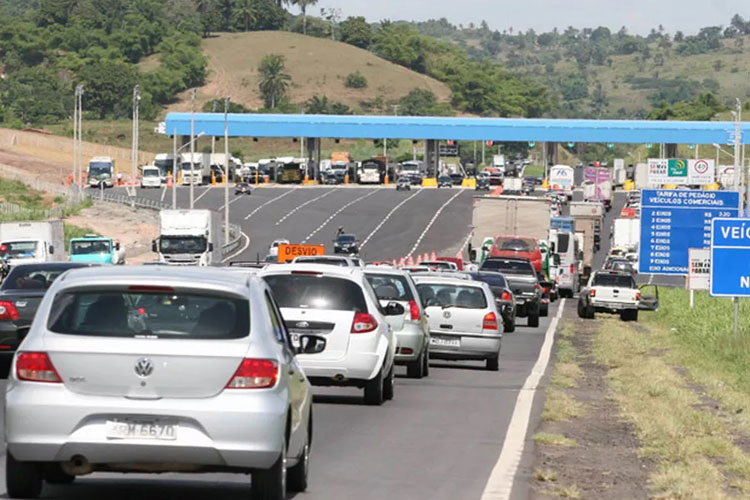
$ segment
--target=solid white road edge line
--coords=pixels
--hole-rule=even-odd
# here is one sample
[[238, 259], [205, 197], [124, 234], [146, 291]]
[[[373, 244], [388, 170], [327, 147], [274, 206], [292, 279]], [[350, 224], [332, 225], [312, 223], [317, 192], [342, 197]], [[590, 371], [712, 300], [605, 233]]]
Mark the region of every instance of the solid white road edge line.
[[228, 256], [222, 260], [222, 263], [227, 262], [228, 260], [233, 258], [242, 253], [248, 248], [250, 243], [250, 239], [248, 235], [246, 233], [242, 232], [241, 231], [242, 238], [243, 236], [246, 240], [246, 244], [239, 250], [233, 254], [229, 256]]
[[360, 250], [366, 246], [366, 245], [373, 236], [390, 218], [396, 211], [406, 203], [419, 194], [423, 190], [420, 187], [415, 193], [411, 195], [407, 198], [402, 201], [391, 210], [372, 232], [368, 235], [360, 246]]
[[309, 200], [296, 207], [289, 212], [287, 214], [277, 221], [275, 225], [279, 225], [288, 218], [302, 208], [329, 195], [334, 192], [338, 190], [336, 187], [335, 189], [328, 191], [322, 195]]
[[249, 219], [256, 213], [266, 206], [282, 198], [295, 191], [300, 188], [293, 188], [288, 191], [284, 192], [284, 193], [269, 200], [262, 204], [245, 217], [245, 221]]
[[460, 190], [446, 202], [437, 210], [435, 214], [419, 237], [414, 245], [410, 251], [405, 257], [407, 258], [413, 255], [416, 250], [423, 239], [440, 214], [444, 209], [450, 203], [464, 191]]
[[556, 329], [564, 309], [565, 299], [562, 299], [556, 315], [550, 324], [545, 334], [545, 339], [540, 351], [538, 359], [520, 391], [516, 400], [515, 406], [499, 458], [493, 469], [484, 489], [481, 500], [509, 500], [515, 478], [525, 445], [534, 397], [540, 381], [546, 369], [550, 359]]
[[359, 197], [344, 205], [335, 212], [330, 216], [316, 229], [311, 233], [303, 240], [302, 240], [301, 244], [305, 244], [316, 234], [321, 230], [332, 220], [347, 208], [352, 205], [378, 192], [378, 189], [374, 189], [369, 192], [363, 196]]
[[212, 186], [208, 186], [198, 197], [194, 199], [194, 204], [196, 203], [203, 197], [211, 190]]

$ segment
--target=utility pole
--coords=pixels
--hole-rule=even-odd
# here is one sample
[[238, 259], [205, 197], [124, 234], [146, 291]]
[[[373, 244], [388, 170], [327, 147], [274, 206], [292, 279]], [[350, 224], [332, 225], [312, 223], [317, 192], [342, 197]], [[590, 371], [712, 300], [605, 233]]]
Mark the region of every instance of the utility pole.
[[195, 150], [194, 135], [194, 109], [196, 94], [196, 89], [191, 89], [191, 119], [190, 142], [190, 173], [191, 177], [190, 182], [190, 209], [194, 209], [194, 168], [195, 164], [194, 159]]
[[78, 110], [78, 98], [80, 85], [75, 88], [74, 101], [74, 113], [73, 118], [74, 122], [73, 133], [73, 164], [72, 181], [70, 185], [71, 190], [74, 194], [76, 192], [74, 191], [78, 184], [76, 180], [77, 174], [77, 163], [78, 159], [77, 150], [77, 140]]
[[230, 98], [228, 94], [225, 100], [224, 121], [224, 147], [225, 151], [224, 166], [224, 173], [223, 177], [224, 185], [224, 223], [225, 245], [229, 243], [229, 181], [228, 177], [229, 171], [229, 148], [228, 141], [229, 137], [228, 130], [228, 113]]
[[83, 174], [82, 151], [82, 97], [84, 88], [82, 84], [75, 87], [74, 125], [73, 180], [71, 186], [74, 190], [74, 198], [79, 201], [83, 194], [83, 187], [82, 178]]
[[[132, 167], [131, 182], [135, 183], [135, 179], [137, 178], [138, 155], [139, 143], [139, 102], [141, 98], [139, 86], [135, 85], [133, 92], [133, 118], [132, 141], [132, 150], [131, 155]], [[132, 192], [132, 196], [135, 196], [135, 186]]]
[[[212, 134], [211, 154], [213, 155], [215, 154], [215, 150], [216, 136]], [[216, 102], [215, 99], [212, 105], [212, 112], [215, 113], [216, 111]]]
[[173, 132], [173, 158], [172, 181], [172, 208], [176, 210], [177, 208], [177, 200], [176, 196], [177, 182], [178, 177], [177, 176], [178, 162], [177, 158], [178, 154], [177, 145], [177, 129], [175, 128]]

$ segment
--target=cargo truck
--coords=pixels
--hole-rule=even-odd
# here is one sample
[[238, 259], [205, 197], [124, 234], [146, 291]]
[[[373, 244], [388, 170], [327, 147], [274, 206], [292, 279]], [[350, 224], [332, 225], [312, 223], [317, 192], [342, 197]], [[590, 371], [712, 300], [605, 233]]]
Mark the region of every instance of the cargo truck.
[[210, 153], [192, 153], [192, 162], [191, 159], [191, 153], [182, 153], [180, 166], [181, 170], [181, 185], [191, 185], [189, 184], [199, 185], [210, 182], [211, 174]]
[[579, 216], [575, 218], [576, 234], [581, 235], [579, 238], [581, 253], [579, 267], [579, 272], [580, 286], [585, 286], [591, 276], [593, 265], [594, 256], [600, 245], [600, 239], [602, 218], [595, 216]]
[[64, 232], [63, 222], [59, 219], [49, 221], [7, 222], [0, 223], [0, 255], [10, 267], [20, 264], [47, 262], [57, 262], [65, 260]]
[[614, 220], [612, 242], [612, 247], [625, 248], [631, 250], [635, 250], [638, 248], [640, 239], [640, 219], [630, 218], [618, 218]]
[[152, 250], [158, 254], [160, 262], [168, 265], [191, 266], [207, 266], [218, 265], [221, 261], [221, 245], [222, 227], [219, 213], [208, 210], [162, 210], [159, 215], [159, 236], [152, 244]]
[[612, 185], [611, 172], [606, 168], [587, 168], [584, 172], [583, 195], [584, 201], [595, 202], [599, 202], [603, 204], [606, 211], [610, 210], [612, 202]]
[[568, 201], [572, 200], [572, 196], [574, 187], [574, 170], [572, 167], [564, 165], [555, 165], [549, 169], [549, 189], [553, 191], [558, 191], [562, 193], [567, 197]]

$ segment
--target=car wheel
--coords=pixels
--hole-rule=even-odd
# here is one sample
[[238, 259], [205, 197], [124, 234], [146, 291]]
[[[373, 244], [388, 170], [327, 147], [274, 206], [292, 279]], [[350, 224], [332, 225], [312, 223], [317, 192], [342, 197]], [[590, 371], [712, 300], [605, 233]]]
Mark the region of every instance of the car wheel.
[[540, 306], [540, 316], [543, 317], [547, 317], [548, 315], [548, 308], [549, 308], [548, 304], [543, 304], [545, 305]]
[[577, 314], [579, 318], [583, 319], [587, 319], [587, 314], [582, 302], [579, 300], [577, 307]]
[[513, 320], [509, 322], [504, 324], [504, 333], [513, 333], [515, 330], [515, 319], [513, 319]]
[[539, 326], [539, 312], [537, 311], [538, 312], [532, 314], [530, 313], [528, 317], [528, 326], [530, 327], [534, 327], [534, 328]]
[[499, 371], [499, 357], [489, 358], [486, 361], [486, 369], [489, 371]]
[[280, 456], [270, 469], [258, 470], [252, 473], [251, 486], [251, 492], [253, 500], [284, 500], [286, 497], [286, 484], [287, 480], [286, 459], [286, 440], [283, 439]]
[[424, 375], [424, 351], [419, 358], [407, 364], [407, 376], [410, 378], [422, 379]]
[[383, 396], [384, 400], [392, 400], [394, 396], [395, 380], [395, 364], [393, 364], [389, 372], [388, 376], [384, 379], [383, 384]]
[[377, 376], [367, 382], [364, 389], [364, 400], [367, 405], [377, 406], [383, 404], [383, 395], [384, 381], [382, 377], [382, 369], [378, 372]]
[[59, 463], [51, 463], [47, 465], [44, 476], [44, 479], [48, 484], [65, 485], [71, 484], [75, 481], [76, 477], [65, 472], [62, 468]]
[[423, 364], [424, 362], [423, 371], [423, 376], [428, 378], [429, 374], [429, 351], [427, 347], [424, 348]]
[[43, 481], [42, 471], [40, 465], [34, 462], [26, 462], [18, 461], [6, 450], [6, 485], [7, 493], [10, 498], [22, 498], [35, 499], [39, 497], [42, 491]]
[[287, 485], [288, 491], [297, 492], [302, 492], [306, 491], [308, 484], [308, 477], [310, 454], [310, 428], [308, 425], [308, 431], [306, 436], [305, 443], [302, 453], [296, 465], [290, 468], [288, 472]]

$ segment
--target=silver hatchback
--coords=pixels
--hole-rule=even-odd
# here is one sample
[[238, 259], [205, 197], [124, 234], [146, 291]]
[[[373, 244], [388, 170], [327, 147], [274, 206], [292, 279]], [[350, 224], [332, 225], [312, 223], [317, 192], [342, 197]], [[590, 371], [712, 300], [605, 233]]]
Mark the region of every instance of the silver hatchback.
[[[283, 499], [288, 488], [298, 492], [306, 488], [312, 431], [311, 390], [267, 284], [254, 277], [212, 270], [163, 267], [113, 267], [70, 271], [56, 280], [41, 303], [33, 325], [15, 356], [5, 396], [6, 478], [10, 498], [37, 498], [45, 483], [68, 484], [77, 476], [99, 471], [128, 472], [225, 472], [252, 473], [253, 498]], [[301, 341], [306, 353], [320, 352], [325, 346], [325, 338], [309, 336]]]

